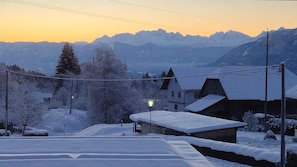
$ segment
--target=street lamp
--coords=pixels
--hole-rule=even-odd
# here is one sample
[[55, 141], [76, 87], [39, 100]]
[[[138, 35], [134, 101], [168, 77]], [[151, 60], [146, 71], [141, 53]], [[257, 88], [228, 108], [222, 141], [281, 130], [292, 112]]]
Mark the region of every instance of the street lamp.
[[151, 110], [154, 104], [154, 100], [153, 99], [149, 99], [148, 102], [148, 106], [150, 110], [150, 134], [151, 132]]
[[73, 77], [72, 75], [71, 85], [71, 89], [70, 92], [71, 90], [70, 95], [70, 107], [69, 114], [71, 114], [72, 110], [72, 103], [74, 98], [73, 93]]
[[72, 105], [74, 97], [75, 96], [71, 95], [70, 102], [70, 109], [69, 114], [73, 113], [72, 112]]

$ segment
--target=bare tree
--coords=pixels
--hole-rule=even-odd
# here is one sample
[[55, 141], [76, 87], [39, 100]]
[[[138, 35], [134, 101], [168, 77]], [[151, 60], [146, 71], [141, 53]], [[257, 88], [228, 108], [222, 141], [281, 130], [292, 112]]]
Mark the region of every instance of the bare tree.
[[83, 72], [86, 77], [100, 79], [103, 81], [99, 82], [89, 82], [86, 84], [89, 115], [93, 123], [117, 123], [123, 120], [128, 120], [128, 116], [132, 113], [140, 110], [142, 102], [142, 98], [140, 94], [136, 91], [132, 89], [128, 81], [124, 82], [125, 79], [128, 79], [128, 75], [126, 65], [116, 58], [113, 50], [109, 49], [98, 49], [96, 55], [91, 63], [86, 63], [83, 67]]

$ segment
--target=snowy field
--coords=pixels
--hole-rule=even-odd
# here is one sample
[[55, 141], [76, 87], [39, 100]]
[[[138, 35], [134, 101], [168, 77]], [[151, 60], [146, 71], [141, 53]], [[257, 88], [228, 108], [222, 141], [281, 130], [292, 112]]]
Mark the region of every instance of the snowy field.
[[[71, 138], [72, 135], [75, 138], [88, 137], [97, 136], [95, 137], [126, 136], [139, 136], [139, 133], [133, 133], [133, 124], [113, 124], [109, 125], [105, 124], [100, 124], [89, 127], [87, 119], [86, 112], [79, 110], [72, 110], [72, 114], [69, 116], [69, 110], [65, 109], [57, 109], [53, 110], [48, 110], [44, 116], [43, 119], [36, 127], [46, 129], [48, 130], [50, 137], [43, 137], [46, 139], [55, 136], [67, 136]], [[276, 135], [278, 140], [263, 140], [264, 136], [264, 133], [254, 133], [248, 132], [238, 131], [237, 139], [239, 144], [249, 146], [253, 148], [265, 148], [277, 153], [280, 149], [280, 136]], [[246, 165], [225, 161], [210, 157], [205, 157], [215, 166], [242, 167], [246, 167]], [[286, 136], [286, 146], [289, 147], [297, 144], [292, 142], [292, 137]], [[9, 138], [19, 138], [19, 136], [12, 136]], [[4, 154], [3, 149], [0, 154]]]

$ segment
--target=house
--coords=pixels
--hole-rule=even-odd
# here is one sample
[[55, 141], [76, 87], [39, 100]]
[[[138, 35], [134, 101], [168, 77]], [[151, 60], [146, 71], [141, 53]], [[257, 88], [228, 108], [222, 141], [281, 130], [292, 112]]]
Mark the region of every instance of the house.
[[[206, 115], [238, 120], [242, 120], [243, 113], [250, 110], [256, 113], [264, 111], [265, 93], [265, 71], [266, 67], [260, 66], [223, 66], [208, 76], [204, 83], [200, 92], [200, 99], [185, 107], [186, 110], [195, 113], [205, 114]], [[281, 92], [281, 73], [278, 67], [268, 67], [268, 74], [267, 97], [267, 110], [269, 114], [276, 115], [280, 114]], [[297, 76], [285, 68], [285, 89], [288, 90], [296, 85], [297, 85]], [[297, 107], [296, 100], [286, 100], [287, 108], [286, 106], [287, 113], [291, 113], [295, 112]]]
[[141, 124], [141, 134], [156, 133], [160, 134], [169, 135], [193, 136], [203, 138], [229, 142], [236, 142], [236, 137], [237, 129], [246, 125], [245, 123], [241, 122], [212, 117], [203, 115], [186, 112], [159, 111], [150, 111], [152, 112], [147, 112], [132, 114], [129, 118], [138, 124]]
[[198, 99], [199, 97], [200, 91], [205, 80], [208, 75], [213, 72], [218, 68], [216, 67], [172, 67], [174, 68], [170, 68], [164, 81], [161, 87], [161, 90], [166, 90], [167, 92], [167, 109], [170, 111], [183, 111], [186, 106], [192, 103]]

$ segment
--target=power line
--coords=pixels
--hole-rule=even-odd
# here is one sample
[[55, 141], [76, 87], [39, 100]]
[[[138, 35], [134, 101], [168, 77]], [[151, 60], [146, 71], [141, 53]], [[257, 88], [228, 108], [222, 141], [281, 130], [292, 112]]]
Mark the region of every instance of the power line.
[[176, 11], [165, 9], [153, 7], [141, 5], [133, 3], [124, 2], [119, 0], [109, 0], [116, 3], [120, 3], [122, 4], [131, 6], [144, 8], [154, 10], [163, 12], [172, 13], [174, 14], [188, 16], [193, 17], [197, 17], [207, 19], [215, 20], [215, 19], [207, 17], [199, 16], [194, 15], [186, 13]]
[[122, 17], [118, 17], [107, 15], [90, 12], [79, 10], [72, 9], [68, 8], [59, 7], [55, 6], [32, 2], [20, 0], [3, 0], [12, 3], [20, 4], [28, 6], [36, 7], [41, 8], [58, 11], [63, 12], [70, 13], [87, 16], [91, 17], [95, 17], [110, 20], [119, 21], [129, 23], [144, 25], [150, 26], [165, 27], [169, 27], [177, 29], [180, 29], [189, 30], [182, 27], [179, 27], [162, 24], [155, 23], [142, 21], [131, 19], [124, 18]]
[[[266, 69], [266, 67], [259, 67], [259, 68], [244, 69], [238, 70], [234, 70], [226, 72], [216, 72], [208, 74], [192, 75], [178, 76], [170, 77], [166, 77], [146, 78], [133, 78], [113, 79], [106, 79], [86, 78], [75, 78], [74, 75], [63, 75], [63, 77], [53, 76], [48, 76], [32, 74], [24, 72], [10, 71], [9, 69], [8, 72], [11, 73], [26, 76], [41, 78], [48, 79], [62, 80], [75, 81], [80, 81], [99, 82], [119, 82], [138, 81], [144, 81], [161, 80], [165, 80], [179, 78], [188, 78], [212, 76], [223, 75], [228, 75], [238, 73], [246, 72], [257, 71], [261, 70]], [[270, 65], [272, 66], [268, 66], [267, 68], [274, 68], [279, 66], [277, 65]]]
[[[144, 8], [158, 11], [180, 15], [195, 18], [200, 18], [200, 19], [216, 21], [222, 22], [226, 22], [234, 24], [245, 25], [247, 25], [248, 24], [236, 22], [228, 20], [225, 20], [217, 18], [208, 17], [204, 16], [200, 16], [187, 13], [171, 10], [166, 9], [162, 8], [158, 8], [154, 7], [141, 5], [133, 3], [125, 2], [118, 0], [109, 0], [109, 1], [117, 3], [121, 3], [122, 4], [131, 6]], [[256, 26], [254, 25], [249, 25], [252, 26]]]

